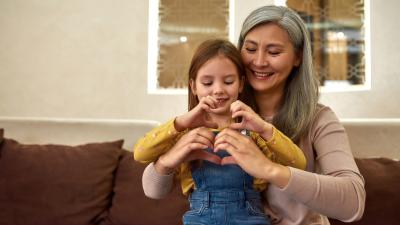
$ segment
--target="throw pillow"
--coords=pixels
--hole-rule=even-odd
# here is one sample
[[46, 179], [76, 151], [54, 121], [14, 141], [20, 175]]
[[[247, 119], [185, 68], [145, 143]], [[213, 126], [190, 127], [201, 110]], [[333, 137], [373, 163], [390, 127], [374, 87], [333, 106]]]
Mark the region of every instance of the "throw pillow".
[[182, 193], [179, 184], [170, 195], [164, 199], [160, 200], [151, 199], [145, 196], [143, 191], [141, 178], [144, 169], [147, 165], [139, 163], [134, 160], [132, 152], [124, 151], [124, 153], [117, 170], [115, 178], [114, 193], [112, 203], [107, 216], [101, 221], [100, 225], [116, 225], [120, 224], [131, 225], [173, 225], [182, 224], [182, 216], [188, 208], [188, 204], [186, 198]]
[[386, 158], [357, 158], [355, 159], [359, 169], [365, 180], [366, 200], [364, 214], [361, 220], [350, 223], [345, 223], [335, 220], [331, 220], [331, 225], [343, 225], [347, 224], [356, 225], [369, 225], [367, 224], [376, 225], [380, 224], [389, 225], [394, 225], [399, 223], [400, 219], [399, 209], [400, 207], [400, 197], [399, 193], [400, 187], [400, 161]]
[[0, 173], [0, 224], [27, 225], [31, 224], [52, 225], [77, 225], [94, 224], [97, 217], [110, 205], [113, 182], [113, 175], [116, 169], [121, 153], [122, 140], [103, 143], [91, 143], [77, 146], [55, 145], [51, 144], [43, 145], [32, 145], [22, 144], [14, 140], [5, 138], [1, 144]]
[[[4, 130], [5, 129], [0, 128], [0, 144], [1, 144], [3, 140]], [[1, 153], [0, 152], [0, 154], [1, 154]]]

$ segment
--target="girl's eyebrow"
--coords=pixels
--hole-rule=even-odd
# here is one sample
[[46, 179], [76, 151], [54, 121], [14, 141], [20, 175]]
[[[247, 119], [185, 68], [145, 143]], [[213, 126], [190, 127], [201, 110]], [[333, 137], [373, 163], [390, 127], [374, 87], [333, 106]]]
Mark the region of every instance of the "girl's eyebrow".
[[203, 75], [199, 78], [204, 78], [208, 79], [209, 78], [213, 78], [214, 76], [213, 75], [205, 74]]
[[[216, 76], [212, 75], [205, 74], [201, 76], [201, 79], [205, 78], [204, 79], [214, 78]], [[225, 78], [229, 77], [233, 77], [237, 75], [235, 74], [224, 74], [223, 77]]]
[[237, 76], [237, 74], [226, 74], [225, 73], [224, 78], [228, 78]]

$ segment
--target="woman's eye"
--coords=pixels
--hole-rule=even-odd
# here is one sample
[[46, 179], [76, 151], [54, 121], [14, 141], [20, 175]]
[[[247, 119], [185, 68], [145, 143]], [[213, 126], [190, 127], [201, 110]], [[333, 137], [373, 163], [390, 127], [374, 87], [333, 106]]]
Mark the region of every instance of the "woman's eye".
[[269, 54], [273, 56], [276, 56], [280, 54], [282, 52], [276, 51], [270, 51]]
[[248, 52], [252, 53], [256, 51], [256, 49], [254, 48], [245, 48], [247, 52]]

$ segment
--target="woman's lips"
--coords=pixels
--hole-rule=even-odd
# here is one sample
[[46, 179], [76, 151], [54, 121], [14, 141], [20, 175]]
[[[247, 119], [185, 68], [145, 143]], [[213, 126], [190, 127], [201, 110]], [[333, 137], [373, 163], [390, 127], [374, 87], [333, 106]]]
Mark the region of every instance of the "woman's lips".
[[257, 79], [262, 80], [266, 80], [273, 76], [276, 73], [272, 72], [261, 72], [253, 71], [252, 69], [252, 75]]
[[273, 72], [259, 72], [253, 71], [253, 74], [258, 77], [269, 77], [273, 75], [275, 73]]

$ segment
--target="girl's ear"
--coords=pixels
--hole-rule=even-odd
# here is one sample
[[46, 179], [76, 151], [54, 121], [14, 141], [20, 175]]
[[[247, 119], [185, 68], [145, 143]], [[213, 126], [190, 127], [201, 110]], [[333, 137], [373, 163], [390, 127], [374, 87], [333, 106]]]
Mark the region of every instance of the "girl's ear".
[[196, 88], [195, 83], [193, 79], [190, 79], [190, 82], [189, 82], [191, 90], [194, 96], [195, 94], [196, 96]]

